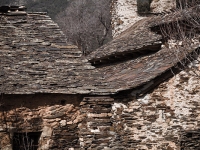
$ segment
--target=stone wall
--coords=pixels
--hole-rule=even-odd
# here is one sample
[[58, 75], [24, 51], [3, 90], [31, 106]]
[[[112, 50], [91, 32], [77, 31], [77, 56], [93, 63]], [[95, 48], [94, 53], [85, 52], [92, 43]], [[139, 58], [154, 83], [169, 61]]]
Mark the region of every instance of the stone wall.
[[113, 136], [112, 119], [112, 115], [111, 110], [114, 99], [107, 97], [87, 97], [83, 99], [83, 97], [78, 95], [47, 94], [38, 94], [34, 95], [2, 95], [0, 111], [0, 150], [12, 150], [12, 146], [14, 134], [19, 133], [24, 133], [41, 132], [38, 143], [38, 150], [61, 150], [68, 149], [72, 150], [77, 149], [105, 149], [113, 146], [116, 143], [112, 143]]
[[32, 132], [42, 132], [39, 141], [39, 150], [47, 150], [51, 149], [58, 150], [66, 148], [78, 148], [80, 147], [78, 135], [78, 124], [82, 119], [82, 115], [80, 115], [80, 110], [79, 105], [82, 99], [80, 96], [76, 95], [42, 94], [38, 94], [34, 95], [2, 95], [0, 111], [0, 150], [12, 150], [12, 138], [14, 133], [19, 133], [23, 132], [27, 133]]
[[172, 9], [174, 9], [176, 4], [175, 0], [152, 0], [150, 7], [151, 11], [149, 11], [153, 14], [151, 14], [142, 15], [137, 13], [137, 0], [113, 0], [112, 3], [112, 11], [111, 9], [112, 17], [112, 25], [113, 29], [112, 31], [113, 37], [117, 37], [119, 34], [127, 29], [135, 23], [140, 20], [149, 16], [151, 16], [154, 14], [161, 13], [169, 12]]
[[[173, 150], [200, 149], [200, 145], [198, 141], [200, 138], [200, 79], [200, 58], [188, 65], [189, 70], [182, 71], [172, 78], [162, 83], [157, 87], [142, 97], [136, 99], [129, 94], [135, 91], [114, 95], [112, 97], [108, 96], [85, 97], [78, 95], [46, 94], [24, 95], [1, 95], [0, 120], [0, 150], [12, 150], [12, 138], [14, 133], [42, 132], [39, 141], [39, 150], [96, 149], [130, 150], [134, 149], [151, 150]], [[195, 68], [195, 74], [190, 68]]]
[[113, 122], [112, 117], [112, 110], [111, 112], [113, 102], [115, 100], [109, 97], [86, 97], [81, 103], [81, 110], [80, 110], [85, 117], [83, 121], [79, 124], [79, 128], [80, 130], [79, 135], [81, 148], [86, 149], [108, 149], [114, 146], [115, 144], [112, 139], [114, 138], [114, 130], [112, 127]]
[[176, 8], [176, 0], [152, 0], [151, 5], [151, 9], [152, 13], [163, 13], [170, 12], [171, 10]]
[[131, 98], [128, 100], [127, 98], [118, 100], [119, 102], [115, 101], [114, 105], [112, 106], [114, 122], [114, 126], [115, 132], [118, 136], [115, 140], [116, 145], [122, 149], [133, 149], [156, 150], [179, 150], [194, 149], [192, 150], [200, 149], [200, 144], [196, 141], [200, 138], [199, 134], [200, 124], [199, 117], [200, 119], [200, 65], [197, 60], [193, 62], [191, 64], [190, 62], [189, 67], [193, 66], [195, 68], [196, 74], [190, 70], [182, 71], [174, 77], [165, 82], [161, 84], [154, 90], [151, 93], [147, 94], [143, 97], [136, 99]]

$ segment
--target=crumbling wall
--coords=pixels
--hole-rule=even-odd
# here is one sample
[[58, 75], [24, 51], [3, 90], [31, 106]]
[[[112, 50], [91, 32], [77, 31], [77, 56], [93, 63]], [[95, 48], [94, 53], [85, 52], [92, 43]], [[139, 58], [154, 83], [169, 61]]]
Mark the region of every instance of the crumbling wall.
[[155, 14], [162, 13], [170, 12], [173, 8], [174, 9], [176, 4], [175, 0], [152, 0], [150, 7], [150, 13], [152, 14], [138, 14], [137, 9], [137, 0], [113, 0], [112, 3], [112, 11], [111, 9], [112, 17], [112, 29], [113, 27], [112, 33], [113, 37], [117, 37], [119, 34], [127, 29], [135, 23], [140, 20], [147, 17], [151, 16]]
[[12, 150], [13, 137], [14, 133], [19, 133], [42, 132], [39, 141], [38, 150], [57, 150], [72, 149], [70, 150], [79, 149], [105, 149], [113, 147], [115, 144], [112, 139], [114, 134], [112, 126], [113, 122], [112, 117], [112, 106], [114, 99], [107, 97], [87, 97], [83, 99], [83, 97], [78, 95], [47, 94], [39, 94], [34, 95], [4, 95], [2, 101], [1, 99], [2, 106], [0, 110], [0, 150]]
[[[200, 65], [198, 61], [194, 61], [188, 65], [190, 67], [194, 67], [196, 71], [196, 74], [190, 70], [182, 71], [178, 74], [172, 78], [165, 82], [161, 84], [154, 90], [151, 93], [147, 94], [143, 97], [136, 99], [131, 99], [127, 102], [121, 102], [124, 100], [122, 98], [118, 103], [116, 100], [112, 108], [113, 112], [114, 123], [114, 127], [117, 137], [115, 140], [116, 145], [117, 145], [123, 149], [134, 149], [157, 150], [166, 149], [171, 150], [188, 149], [200, 149], [200, 145], [195, 141], [199, 139], [199, 134], [200, 124], [199, 120], [200, 116]], [[129, 99], [125, 99], [126, 101]]]
[[168, 150], [191, 149], [200, 149], [200, 146], [196, 140], [200, 139], [200, 121], [199, 123], [200, 115], [200, 63], [199, 65], [200, 57], [195, 61], [191, 62], [188, 66], [196, 69], [196, 75], [191, 69], [182, 71], [172, 78], [164, 82], [147, 94], [137, 99], [133, 97], [123, 94], [113, 95], [113, 98], [106, 96], [84, 97], [77, 95], [47, 94], [23, 95], [1, 95], [0, 120], [0, 149], [5, 150], [11, 150], [13, 133], [22, 132], [41, 132], [39, 143], [39, 150], [82, 149], [113, 149], [130, 150], [134, 149], [153, 150], [160, 150], [164, 149]]
[[112, 105], [114, 101], [115, 100], [109, 97], [85, 97], [81, 103], [81, 110], [80, 108], [81, 113], [85, 116], [83, 121], [79, 123], [79, 127], [80, 131], [79, 132], [79, 136], [81, 148], [86, 149], [107, 149], [111, 148], [115, 146], [115, 144], [112, 139], [114, 138], [114, 130], [112, 127], [113, 122], [112, 117]]
[[34, 95], [3, 95], [3, 99], [1, 101], [2, 105], [0, 111], [0, 150], [12, 150], [13, 134], [16, 133], [26, 132], [24, 133], [33, 132], [42, 132], [39, 140], [39, 150], [48, 150], [52, 149], [54, 150], [58, 150], [66, 148], [80, 148], [78, 133], [78, 123], [83, 119], [80, 111], [79, 105], [81, 100], [80, 96], [76, 95], [72, 95], [52, 94], [38, 94]]

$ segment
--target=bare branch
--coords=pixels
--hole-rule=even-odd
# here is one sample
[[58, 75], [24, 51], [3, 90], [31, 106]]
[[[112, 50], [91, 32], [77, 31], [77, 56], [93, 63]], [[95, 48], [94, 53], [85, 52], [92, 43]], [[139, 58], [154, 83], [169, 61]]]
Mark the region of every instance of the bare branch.
[[85, 0], [73, 0], [64, 12], [60, 13], [57, 17], [57, 21], [62, 29], [65, 33], [69, 41], [70, 41], [75, 44], [77, 44], [84, 54], [86, 54], [97, 48], [101, 46], [111, 39], [112, 35], [111, 34], [111, 25], [110, 27], [111, 21], [110, 6], [110, 1], [108, 0], [100, 0], [102, 1], [93, 0], [89, 1]]

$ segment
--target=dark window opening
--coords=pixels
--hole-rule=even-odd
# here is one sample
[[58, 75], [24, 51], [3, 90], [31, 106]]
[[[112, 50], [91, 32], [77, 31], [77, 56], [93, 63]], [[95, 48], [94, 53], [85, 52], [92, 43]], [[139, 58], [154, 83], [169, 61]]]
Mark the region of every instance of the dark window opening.
[[149, 13], [150, 11], [150, 0], [137, 0], [137, 10], [139, 14], [145, 13]]
[[13, 150], [36, 150], [38, 149], [39, 139], [41, 135], [41, 132], [28, 132], [26, 133], [14, 133], [13, 140]]
[[61, 105], [65, 105], [66, 104], [66, 100], [61, 100], [60, 103]]
[[180, 150], [199, 150], [200, 148], [200, 130], [194, 130], [192, 131], [185, 131], [185, 132], [183, 131], [180, 136], [181, 137], [180, 140]]

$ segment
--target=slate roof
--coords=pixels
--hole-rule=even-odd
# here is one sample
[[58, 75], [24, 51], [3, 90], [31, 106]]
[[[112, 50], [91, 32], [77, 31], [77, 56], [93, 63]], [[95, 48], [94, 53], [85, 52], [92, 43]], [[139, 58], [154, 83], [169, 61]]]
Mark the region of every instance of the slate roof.
[[182, 21], [187, 19], [191, 21], [194, 18], [199, 19], [200, 5], [191, 8], [185, 9], [178, 11], [172, 12], [163, 16], [163, 15], [153, 17], [145, 18], [137, 22], [132, 26], [125, 31], [119, 36], [110, 42], [101, 47], [93, 52], [87, 56], [87, 59], [94, 64], [105, 61], [110, 62], [108, 61], [114, 58], [112, 57], [122, 57], [127, 54], [127, 55], [141, 53], [144, 51], [145, 53], [149, 51], [156, 51], [161, 48], [160, 47], [162, 44], [163, 37], [155, 32], [152, 32], [151, 28], [172, 22]]
[[[0, 15], [0, 81], [0, 92], [7, 94], [20, 94], [43, 93], [56, 93], [77, 94], [90, 93], [96, 86], [89, 86], [88, 84], [92, 85], [91, 81], [96, 85], [95, 79], [91, 79], [91, 76], [95, 77], [97, 79], [102, 78], [95, 71], [90, 71], [94, 68], [86, 59], [80, 57], [83, 55], [77, 47], [66, 42], [65, 36], [59, 28], [57, 24], [52, 21], [51, 18], [44, 13], [27, 13], [23, 11], [18, 11], [14, 11], [2, 12]], [[87, 73], [91, 72], [91, 74]]]
[[[178, 50], [174, 48], [169, 51], [169, 49], [165, 48], [164, 48], [156, 53], [151, 55], [146, 56], [137, 58], [137, 59], [130, 60], [99, 68], [97, 68], [98, 71], [103, 73], [104, 77], [104, 82], [108, 84], [108, 85], [112, 85], [115, 89], [115, 92], [123, 91], [136, 88], [137, 87], [144, 85], [152, 80], [152, 84], [154, 84], [154, 79], [159, 76], [161, 76], [175, 66], [181, 61], [186, 62], [182, 60], [184, 60], [186, 55], [182, 51], [185, 49], [180, 47]], [[188, 50], [187, 56], [192, 53], [192, 51], [196, 48], [200, 45], [193, 45], [193, 50], [192, 49]], [[166, 77], [162, 77], [162, 81], [166, 80]], [[94, 91], [98, 93], [98, 90]]]
[[[189, 47], [185, 47], [182, 45], [177, 45], [172, 48], [168, 48], [162, 44], [163, 37], [160, 35], [155, 33], [151, 28], [157, 26], [170, 23], [170, 22], [183, 20], [187, 17], [191, 19], [193, 17], [197, 17], [197, 13], [194, 13], [193, 8], [191, 8], [187, 11], [187, 16], [182, 17], [182, 13], [178, 12], [177, 14], [173, 12], [173, 13], [162, 16], [153, 17], [141, 20], [124, 32], [117, 38], [100, 48], [95, 51], [88, 56], [89, 61], [98, 67], [97, 70], [103, 73], [104, 81], [109, 85], [114, 85], [116, 92], [133, 89], [146, 84], [151, 81], [153, 85], [156, 78], [161, 76], [179, 63], [185, 62], [187, 58], [188, 60], [191, 53], [196, 49], [200, 47], [200, 43], [198, 38], [196, 43], [191, 41]], [[126, 54], [133, 56], [127, 59]], [[147, 54], [143, 55], [142, 51]], [[166, 79], [164, 76], [162, 80]], [[177, 18], [173, 18], [175, 15]], [[148, 51], [152, 52], [154, 53], [149, 53]], [[115, 60], [113, 64], [113, 59]], [[112, 55], [117, 56], [113, 57]], [[123, 58], [119, 59], [118, 57]], [[104, 61], [106, 62], [104, 65]]]
[[119, 36], [115, 39], [105, 45], [94, 51], [87, 57], [88, 60], [93, 63], [98, 63], [98, 61], [102, 61], [110, 59], [112, 59], [113, 56], [117, 56], [122, 57], [122, 55], [126, 55], [138, 53], [146, 53], [148, 50], [149, 52], [156, 51], [162, 44], [161, 39], [162, 41], [162, 36], [153, 32], [150, 32], [150, 28], [146, 28], [148, 19], [150, 18], [144, 19], [139, 21], [131, 27], [125, 31]]
[[[117, 38], [92, 53], [85, 59], [82, 55], [81, 51], [75, 46], [66, 42], [67, 40], [62, 32], [56, 24], [44, 13], [28, 13], [17, 11], [17, 13], [12, 11], [0, 13], [0, 62], [1, 66], [0, 71], [0, 92], [7, 94], [22, 94], [45, 93], [80, 94], [90, 94], [103, 95], [114, 94], [118, 92], [135, 88], [141, 85], [143, 85], [161, 75], [177, 64], [180, 60], [185, 59], [187, 55], [193, 52], [199, 45], [199, 43], [193, 45], [187, 50], [187, 54], [182, 52], [183, 47], [169, 49], [162, 47], [162, 36], [152, 31], [151, 27], [158, 26], [153, 23], [159, 21], [159, 17], [148, 18], [140, 21], [124, 32]], [[104, 65], [97, 68], [91, 66], [87, 59], [92, 63], [95, 64], [106, 62]], [[125, 58], [130, 55], [137, 56], [132, 59], [127, 59]], [[115, 60], [110, 64], [110, 60]], [[121, 59], [119, 63], [117, 58]]]

